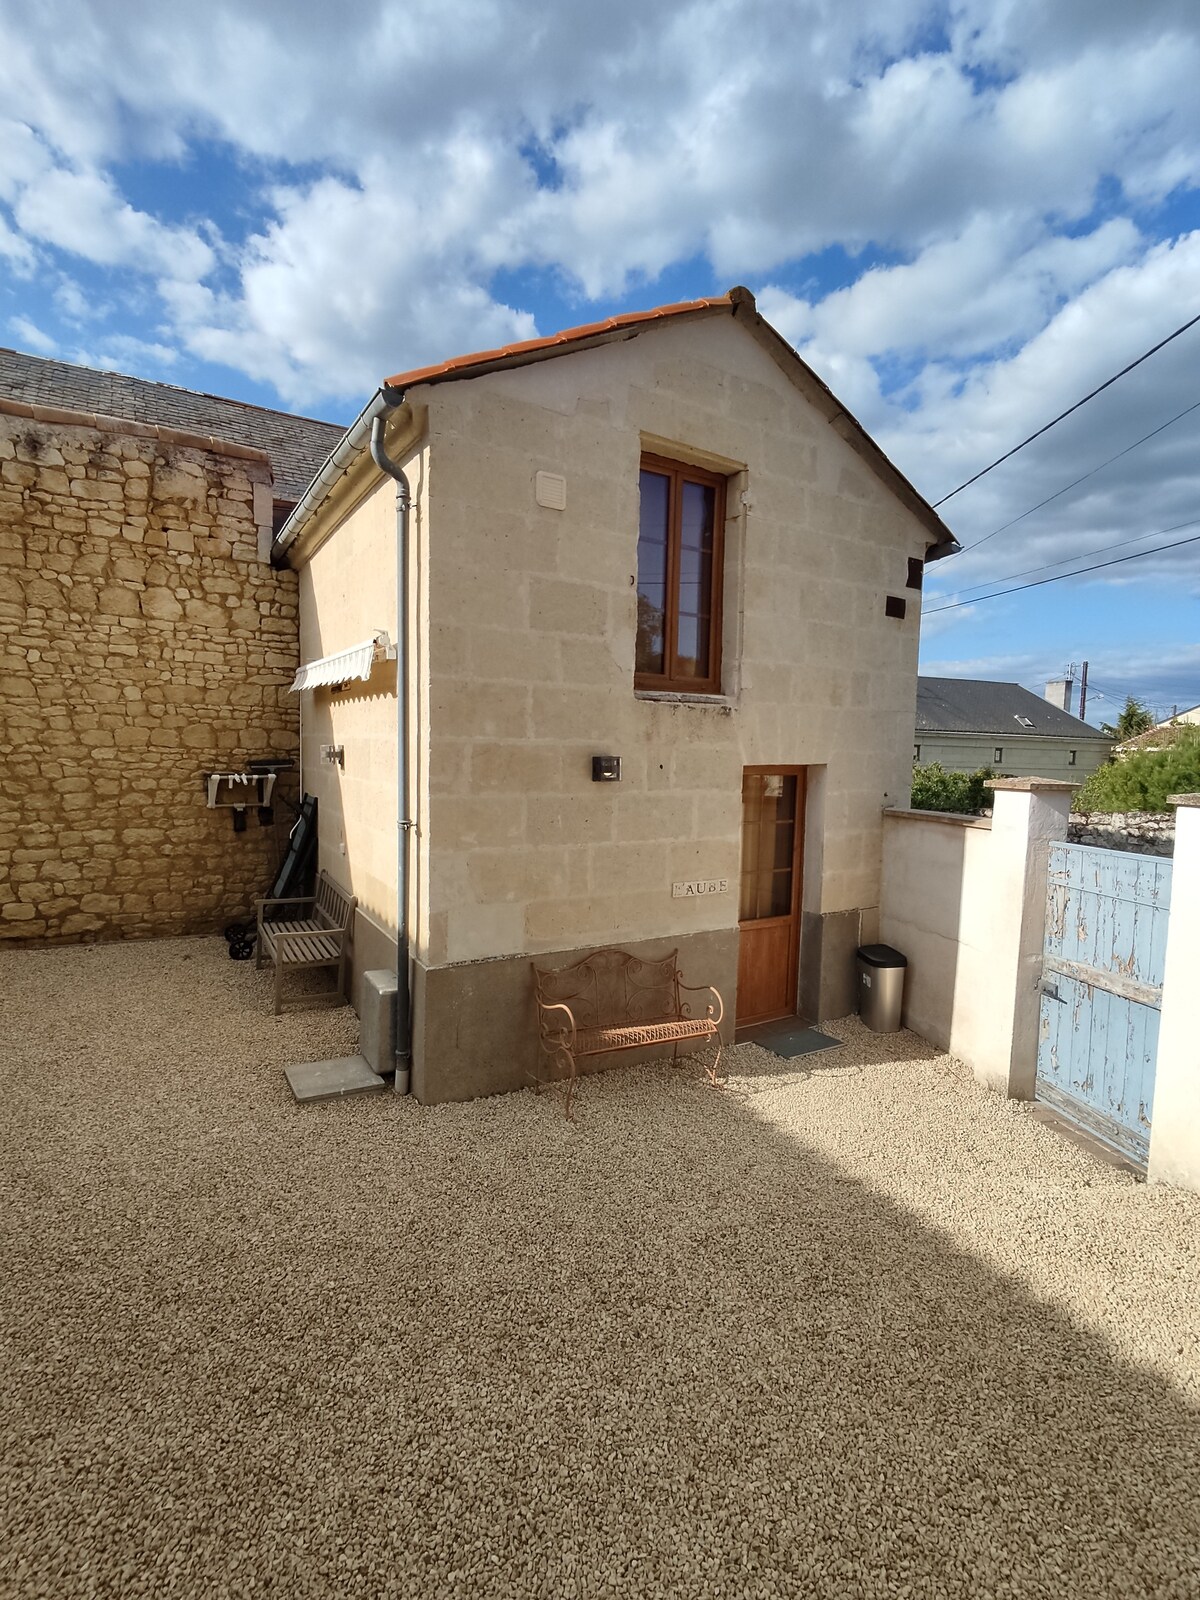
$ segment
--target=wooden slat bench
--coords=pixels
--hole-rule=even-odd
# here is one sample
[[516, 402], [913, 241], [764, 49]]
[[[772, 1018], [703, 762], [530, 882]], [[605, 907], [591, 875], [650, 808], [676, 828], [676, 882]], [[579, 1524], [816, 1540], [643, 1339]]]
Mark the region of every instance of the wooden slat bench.
[[[540, 1050], [533, 1081], [538, 1089], [566, 1080], [566, 1115], [570, 1119], [579, 1059], [615, 1052], [669, 1043], [676, 1059], [681, 1041], [717, 1041], [717, 1054], [707, 1073], [715, 1086], [722, 1047], [720, 1030], [724, 1003], [715, 987], [685, 985], [679, 971], [677, 950], [658, 960], [643, 960], [613, 947], [597, 951], [566, 968], [546, 969], [532, 963]], [[709, 994], [715, 1003], [708, 1003], [703, 1017], [692, 1017], [685, 993]]]
[[[265, 899], [258, 902], [257, 916], [256, 969], [269, 960], [274, 966], [274, 1011], [278, 1016], [283, 1010], [313, 1003], [343, 1004], [346, 1000], [346, 973], [352, 925], [357, 899], [348, 895], [323, 871], [319, 874], [315, 896], [292, 899]], [[336, 968], [336, 988], [284, 1000], [282, 984], [284, 970]]]

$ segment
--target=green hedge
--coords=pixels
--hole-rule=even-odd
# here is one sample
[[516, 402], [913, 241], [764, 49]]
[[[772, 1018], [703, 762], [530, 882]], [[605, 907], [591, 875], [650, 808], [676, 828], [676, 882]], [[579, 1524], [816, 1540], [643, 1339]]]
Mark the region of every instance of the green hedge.
[[1159, 751], [1146, 751], [1112, 761], [1091, 774], [1073, 798], [1072, 807], [1075, 811], [1116, 812], [1168, 812], [1167, 797], [1174, 793], [1200, 793], [1200, 727], [1184, 729], [1173, 747]]
[[922, 766], [914, 766], [910, 804], [913, 809], [978, 815], [991, 801], [990, 793], [986, 789], [986, 783], [993, 775], [992, 769], [984, 768], [972, 773], [948, 772], [938, 762]]

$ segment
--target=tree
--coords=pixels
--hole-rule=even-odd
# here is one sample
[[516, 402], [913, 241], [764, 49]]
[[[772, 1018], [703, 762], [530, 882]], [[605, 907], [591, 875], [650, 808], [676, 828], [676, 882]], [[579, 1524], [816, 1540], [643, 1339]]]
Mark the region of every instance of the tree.
[[1121, 742], [1148, 731], [1156, 725], [1154, 716], [1150, 709], [1130, 694], [1115, 724], [1101, 724], [1101, 732]]
[[989, 801], [985, 791], [986, 781], [994, 775], [989, 767], [973, 773], [947, 772], [938, 762], [922, 766], [914, 766], [910, 805], [915, 810], [936, 811], [978, 815]]
[[1200, 792], [1200, 728], [1184, 727], [1173, 746], [1155, 751], [1142, 751], [1106, 765], [1091, 774], [1073, 798], [1072, 809], [1079, 811], [1118, 812], [1167, 812], [1166, 799], [1171, 794]]

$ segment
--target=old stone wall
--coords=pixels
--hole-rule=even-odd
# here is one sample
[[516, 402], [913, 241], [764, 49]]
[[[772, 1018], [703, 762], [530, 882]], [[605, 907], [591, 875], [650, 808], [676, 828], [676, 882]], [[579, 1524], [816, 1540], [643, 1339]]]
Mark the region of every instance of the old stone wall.
[[1071, 813], [1068, 837], [1071, 842], [1110, 849], [1122, 850], [1151, 855], [1169, 857], [1173, 854], [1175, 837], [1175, 813], [1079, 813]]
[[[240, 769], [252, 758], [295, 759], [298, 709], [286, 693], [298, 656], [296, 574], [268, 566], [272, 472], [262, 453], [131, 424], [77, 425], [4, 413], [0, 424], [0, 937], [21, 940], [110, 938], [207, 931], [247, 912], [276, 869], [285, 810], [266, 826], [250, 808], [245, 832], [235, 834], [230, 810], [208, 810], [204, 772]], [[294, 798], [295, 778], [283, 778], [276, 795]]]

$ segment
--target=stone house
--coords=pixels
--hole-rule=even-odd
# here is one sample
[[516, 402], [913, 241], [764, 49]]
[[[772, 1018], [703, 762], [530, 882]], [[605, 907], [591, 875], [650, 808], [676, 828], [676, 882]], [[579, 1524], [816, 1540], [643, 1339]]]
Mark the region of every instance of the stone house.
[[[274, 759], [295, 768], [299, 726], [287, 693], [298, 652], [296, 574], [270, 566], [272, 536], [342, 429], [144, 380], [0, 350], [0, 938], [71, 940], [209, 931], [247, 912], [276, 870], [287, 808], [210, 809], [208, 775]], [[289, 796], [286, 765], [274, 800]]]
[[[387, 379], [339, 445], [275, 542], [300, 579], [304, 787], [320, 797], [322, 866], [359, 898], [355, 972], [394, 963], [398, 920], [411, 966], [411, 1017], [401, 1023], [401, 1051], [411, 1031], [411, 1088], [427, 1103], [517, 1087], [533, 1059], [530, 956], [561, 963], [603, 944], [659, 954], [676, 947], [689, 982], [715, 983], [741, 1021], [797, 1012], [821, 1019], [852, 1010], [855, 946], [877, 936], [882, 807], [908, 803], [922, 567], [957, 546], [944, 524], [739, 288], [723, 296], [636, 314]], [[402, 468], [412, 504], [385, 471]], [[406, 592], [397, 629], [397, 575]]]
[[1066, 710], [1013, 682], [923, 677], [918, 678], [913, 758], [916, 765], [940, 764], [946, 771], [972, 773], [986, 768], [1003, 778], [1022, 776], [1080, 783], [1109, 759], [1114, 741]]

